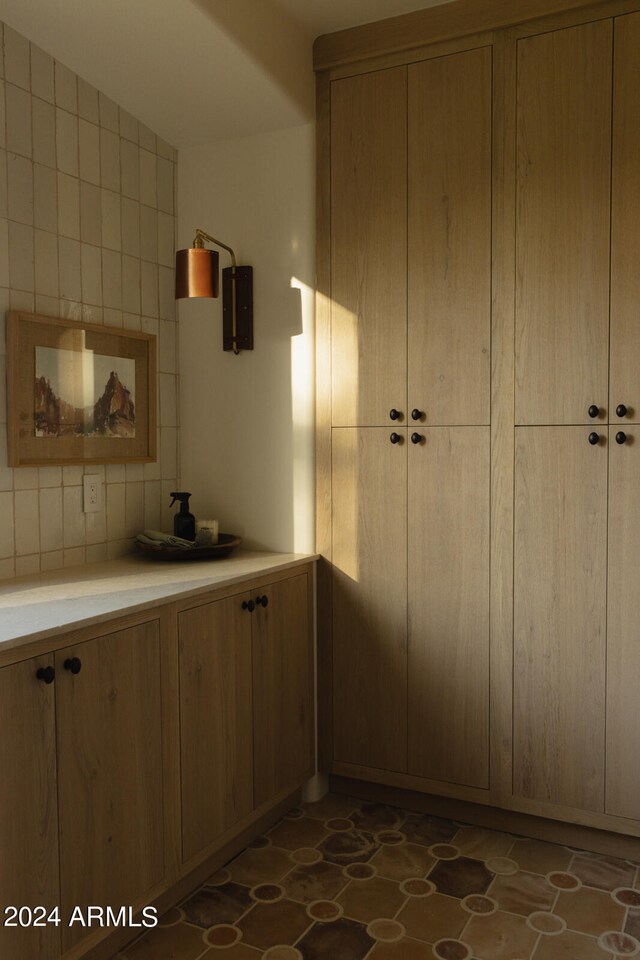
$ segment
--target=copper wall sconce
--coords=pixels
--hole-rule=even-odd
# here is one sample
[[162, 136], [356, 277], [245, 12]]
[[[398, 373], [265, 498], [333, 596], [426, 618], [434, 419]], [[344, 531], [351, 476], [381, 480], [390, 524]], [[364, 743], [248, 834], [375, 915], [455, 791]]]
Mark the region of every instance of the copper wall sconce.
[[176, 299], [196, 297], [218, 298], [219, 294], [219, 256], [217, 252], [204, 247], [205, 241], [226, 250], [231, 256], [231, 267], [224, 268], [222, 272], [223, 316], [223, 349], [238, 355], [240, 350], [253, 350], [253, 310], [252, 287], [253, 271], [251, 266], [237, 266], [234, 250], [198, 228], [195, 237], [192, 248], [178, 250], [176, 254], [176, 268], [175, 293]]

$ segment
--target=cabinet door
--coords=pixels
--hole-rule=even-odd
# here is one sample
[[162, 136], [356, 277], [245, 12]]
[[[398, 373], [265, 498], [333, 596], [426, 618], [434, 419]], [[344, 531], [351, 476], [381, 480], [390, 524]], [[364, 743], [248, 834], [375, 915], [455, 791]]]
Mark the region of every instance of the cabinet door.
[[610, 381], [610, 421], [623, 422], [615, 413], [617, 406], [623, 404], [630, 410], [625, 419], [638, 422], [640, 418], [640, 324], [637, 319], [640, 299], [640, 144], [640, 12], [615, 19], [614, 96], [612, 191], [611, 306]]
[[489, 581], [490, 439], [488, 426], [426, 429], [424, 442], [408, 449], [408, 494], [409, 510], [408, 539], [409, 573], [408, 580], [409, 774], [484, 788], [489, 786]]
[[300, 575], [269, 584], [257, 590], [255, 596], [262, 598], [252, 615], [254, 755], [254, 805], [258, 807], [288, 788], [294, 789], [313, 773], [314, 747], [314, 687], [312, 613], [310, 587], [307, 574]]
[[182, 612], [179, 618], [180, 729], [183, 861], [189, 860], [250, 812], [253, 806], [252, 741], [251, 613], [241, 605], [246, 596], [235, 596]]
[[36, 678], [37, 669], [53, 665], [53, 657], [44, 657], [0, 668], [0, 822], [2, 829], [0, 854], [0, 956], [14, 960], [33, 960], [38, 957], [55, 959], [60, 956], [60, 929], [53, 925], [10, 928], [5, 926], [5, 908], [10, 905], [34, 907], [42, 905], [49, 911], [59, 904], [58, 879], [58, 845], [54, 684], [47, 685]]
[[407, 221], [406, 66], [332, 82], [331, 100], [331, 236], [332, 388], [333, 425], [381, 425], [389, 422], [389, 409], [393, 407], [406, 412], [406, 281]]
[[514, 599], [514, 795], [603, 813], [604, 801], [605, 665], [607, 528], [607, 454], [606, 433], [595, 447], [588, 443], [588, 427], [519, 427], [516, 437]]
[[640, 771], [637, 761], [640, 751], [640, 712], [638, 708], [638, 692], [640, 688], [640, 646], [638, 642], [638, 625], [640, 621], [640, 592], [638, 588], [638, 572], [640, 564], [640, 429], [631, 427], [625, 430], [628, 440], [619, 446], [614, 439], [620, 427], [610, 427], [608, 590], [607, 656], [606, 791], [606, 813], [640, 820]]
[[[134, 905], [164, 876], [162, 752], [159, 625], [156, 620], [122, 630], [56, 653], [56, 694], [61, 898], [64, 911], [70, 913], [75, 905]], [[62, 927], [63, 948], [67, 950], [87, 934], [81, 926]], [[63, 667], [67, 660], [76, 657], [81, 661], [81, 672], [74, 674]]]
[[516, 281], [516, 424], [565, 424], [589, 422], [587, 411], [591, 403], [606, 409], [608, 385], [611, 119], [612, 75], [612, 22], [604, 20], [524, 39], [518, 42]]
[[396, 429], [403, 442], [392, 445], [388, 428], [349, 429], [332, 430], [332, 468], [333, 656], [334, 758], [339, 761], [406, 773], [407, 765], [407, 614], [406, 606], [407, 558], [406, 486], [407, 482], [407, 430]]
[[408, 178], [408, 405], [425, 411], [427, 423], [437, 425], [488, 424], [490, 395], [491, 239], [491, 48], [483, 48], [413, 64], [408, 69]]

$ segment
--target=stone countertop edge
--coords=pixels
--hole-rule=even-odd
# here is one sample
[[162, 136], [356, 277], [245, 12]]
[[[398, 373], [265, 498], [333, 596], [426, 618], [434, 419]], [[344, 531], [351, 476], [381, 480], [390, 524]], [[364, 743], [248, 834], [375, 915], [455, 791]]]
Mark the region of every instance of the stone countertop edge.
[[239, 550], [229, 558], [192, 562], [151, 561], [145, 557], [134, 555], [115, 560], [67, 568], [0, 582], [0, 652], [4, 653], [35, 641], [58, 635], [61, 630], [86, 627], [163, 604], [203, 594], [213, 589], [239, 585], [250, 579], [317, 560], [318, 554]]

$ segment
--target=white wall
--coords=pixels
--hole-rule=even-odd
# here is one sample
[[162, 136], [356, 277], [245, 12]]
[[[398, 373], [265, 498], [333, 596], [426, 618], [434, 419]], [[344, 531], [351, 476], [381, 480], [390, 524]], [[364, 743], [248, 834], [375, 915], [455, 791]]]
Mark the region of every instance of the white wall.
[[[219, 518], [221, 531], [243, 535], [246, 545], [281, 550], [313, 551], [314, 547], [313, 413], [314, 409], [313, 313], [315, 208], [314, 124], [180, 151], [178, 162], [178, 247], [190, 246], [197, 226], [234, 248], [239, 263], [254, 267], [254, 350], [236, 355], [222, 350], [222, 300], [182, 300], [179, 305], [180, 440], [183, 489], [192, 491], [192, 511], [197, 516]], [[220, 251], [220, 268], [229, 264], [227, 253]], [[301, 293], [291, 288], [292, 281], [300, 285]]]

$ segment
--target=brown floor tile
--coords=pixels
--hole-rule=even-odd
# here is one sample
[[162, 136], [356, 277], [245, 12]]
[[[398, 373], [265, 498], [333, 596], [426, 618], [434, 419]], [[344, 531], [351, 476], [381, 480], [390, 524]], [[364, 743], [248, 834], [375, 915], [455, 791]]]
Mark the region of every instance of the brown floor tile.
[[288, 898], [305, 903], [309, 903], [315, 900], [334, 899], [350, 880], [344, 876], [341, 866], [321, 861], [315, 864], [298, 866], [281, 881]]
[[357, 811], [353, 813], [350, 817], [355, 827], [373, 833], [384, 830], [398, 829], [405, 816], [402, 811], [382, 804], [372, 803], [363, 803]]
[[268, 835], [275, 846], [293, 850], [305, 847], [314, 847], [327, 835], [327, 831], [321, 822], [307, 817], [296, 819], [284, 819], [272, 829]]
[[360, 801], [342, 795], [329, 793], [319, 801], [315, 803], [309, 803], [304, 805], [305, 814], [309, 817], [320, 820], [323, 822], [334, 817], [343, 817], [350, 818], [350, 814], [359, 807]]
[[461, 857], [455, 860], [438, 862], [429, 875], [429, 879], [435, 884], [439, 892], [461, 899], [472, 893], [485, 893], [494, 877], [480, 861]]
[[437, 817], [424, 814], [411, 814], [399, 828], [405, 835], [408, 841], [422, 844], [429, 846], [435, 843], [446, 843], [452, 840], [458, 829], [452, 821]]
[[625, 908], [615, 903], [607, 892], [585, 887], [576, 891], [560, 893], [554, 912], [565, 920], [569, 929], [574, 931], [586, 933], [596, 937], [607, 931], [621, 929], [625, 916]]
[[[226, 960], [259, 960], [262, 956], [262, 951], [253, 949], [242, 943], [240, 943], [225, 949], [223, 953], [219, 948], [212, 948], [205, 953], [199, 960], [221, 960], [221, 956]], [[180, 956], [179, 960], [183, 960]]]
[[377, 877], [367, 880], [353, 880], [336, 899], [342, 906], [347, 917], [366, 923], [377, 918], [393, 917], [404, 902], [406, 897], [400, 890], [397, 882]]
[[551, 910], [556, 898], [557, 890], [549, 884], [545, 878], [535, 874], [521, 871], [510, 876], [497, 876], [488, 891], [488, 895], [498, 903], [500, 909], [508, 912], [527, 916], [533, 912]]
[[278, 882], [294, 865], [287, 852], [283, 850], [271, 847], [260, 849], [247, 849], [227, 866], [234, 881], [249, 887], [252, 887], [264, 882]]
[[272, 904], [265, 904], [259, 903], [236, 924], [243, 931], [243, 940], [247, 945], [265, 949], [278, 944], [294, 944], [311, 923], [303, 906], [288, 900], [282, 900]]
[[482, 860], [507, 855], [513, 843], [513, 837], [509, 835], [495, 831], [472, 826], [466, 826], [459, 829], [452, 841], [453, 845], [458, 847], [463, 855]]
[[624, 929], [627, 933], [639, 940], [640, 940], [640, 909], [629, 909], [626, 923]]
[[404, 843], [396, 846], [382, 846], [371, 860], [371, 865], [376, 867], [378, 873], [382, 876], [399, 881], [412, 878], [424, 878], [436, 861], [424, 845], [409, 843]]
[[528, 840], [522, 839], [515, 842], [508, 856], [517, 862], [520, 869], [543, 875], [553, 871], [566, 871], [572, 858], [572, 853], [560, 845], [537, 840]]
[[374, 943], [373, 939], [367, 934], [365, 926], [347, 918], [342, 918], [330, 924], [316, 924], [296, 945], [305, 960], [363, 960]]
[[612, 954], [606, 952], [599, 947], [595, 939], [572, 931], [566, 931], [554, 937], [542, 937], [538, 946], [533, 955], [533, 960], [613, 960]]
[[397, 943], [378, 943], [368, 955], [367, 960], [433, 960], [433, 954], [430, 945], [409, 938], [405, 938]]
[[524, 918], [514, 916], [499, 911], [489, 916], [473, 916], [465, 930], [462, 939], [472, 947], [473, 956], [481, 960], [517, 960], [529, 957], [539, 935], [528, 927]]
[[461, 908], [459, 900], [437, 893], [423, 898], [411, 898], [397, 916], [398, 920], [405, 926], [408, 936], [421, 940], [432, 942], [448, 936], [457, 937], [462, 930], [470, 915]]
[[231, 882], [219, 887], [200, 889], [181, 905], [187, 921], [200, 927], [206, 929], [216, 924], [227, 923], [234, 923], [253, 903], [247, 888], [238, 884]]
[[635, 876], [635, 868], [630, 866], [627, 862], [613, 858], [588, 855], [575, 855], [569, 871], [581, 879], [584, 884], [601, 889], [610, 891], [618, 887], [632, 887]]
[[200, 929], [182, 924], [173, 927], [165, 928], [156, 928], [144, 934], [142, 938], [124, 951], [127, 960], [196, 960], [206, 948]]
[[368, 862], [379, 847], [371, 834], [367, 832], [354, 829], [349, 831], [331, 834], [318, 846], [326, 860], [344, 865], [356, 862]]
[[639, 944], [637, 940], [625, 933], [620, 931], [611, 931], [602, 935], [598, 941], [599, 945], [604, 949], [621, 957], [637, 956]]

